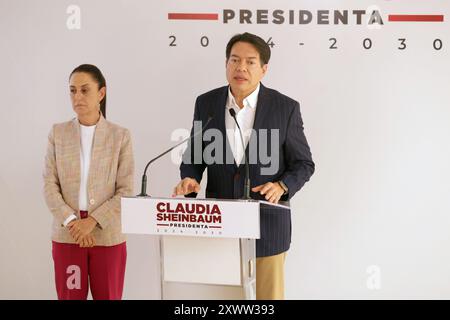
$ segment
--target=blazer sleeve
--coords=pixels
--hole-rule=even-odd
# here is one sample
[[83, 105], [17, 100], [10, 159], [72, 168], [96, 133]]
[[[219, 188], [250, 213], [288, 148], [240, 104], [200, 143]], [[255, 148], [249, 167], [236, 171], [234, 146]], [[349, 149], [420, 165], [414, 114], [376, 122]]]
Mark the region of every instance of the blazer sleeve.
[[284, 151], [286, 162], [286, 170], [283, 174], [280, 180], [284, 182], [288, 188], [288, 194], [282, 197], [282, 200], [288, 200], [294, 196], [310, 178], [313, 174], [315, 170], [315, 165], [313, 161], [309, 146], [304, 133], [303, 123], [300, 111], [300, 107], [298, 102], [296, 102], [288, 121], [287, 133], [285, 142]]
[[[199, 183], [201, 182], [202, 178], [206, 165], [203, 160], [203, 142], [200, 149], [202, 153], [201, 152], [200, 156], [195, 157], [195, 151], [194, 144], [195, 138], [189, 140], [187, 148], [183, 154], [182, 158], [182, 162], [180, 166], [180, 175], [182, 180], [187, 177], [194, 178]], [[192, 128], [190, 134], [193, 135], [194, 133], [194, 121], [201, 121], [201, 117], [199, 109], [199, 98], [196, 99], [194, 115]]]
[[134, 180], [134, 160], [131, 137], [129, 130], [126, 129], [122, 141], [119, 156], [117, 173], [116, 178], [116, 186], [114, 196], [107, 200], [90, 214], [98, 223], [101, 229], [106, 228], [113, 221], [121, 220], [121, 196], [130, 196], [133, 194]]
[[62, 225], [68, 217], [75, 213], [74, 209], [67, 205], [62, 195], [60, 182], [59, 180], [56, 161], [55, 142], [55, 127], [54, 125], [48, 136], [48, 141], [47, 150], [45, 158], [45, 164], [43, 173], [44, 185], [44, 197], [47, 205], [56, 220]]

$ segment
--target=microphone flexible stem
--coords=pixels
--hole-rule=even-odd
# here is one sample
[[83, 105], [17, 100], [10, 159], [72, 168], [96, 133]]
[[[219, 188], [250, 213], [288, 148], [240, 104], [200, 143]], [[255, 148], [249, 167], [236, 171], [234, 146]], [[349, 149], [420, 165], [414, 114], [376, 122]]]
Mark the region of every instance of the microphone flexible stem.
[[249, 167], [248, 158], [247, 158], [245, 145], [241, 128], [240, 127], [236, 118], [236, 113], [235, 115], [234, 109], [230, 109], [230, 113], [234, 120], [239, 130], [242, 145], [245, 164], [245, 171], [246, 169], [245, 175], [246, 173], [244, 184], [244, 194], [243, 199], [247, 200], [251, 199], [250, 194], [250, 184]]
[[138, 196], [148, 196], [146, 193], [147, 179], [147, 175], [146, 177], [147, 170], [150, 165], [151, 164], [171, 151], [182, 144], [191, 139], [202, 133], [212, 119], [213, 117], [210, 116], [205, 124], [202, 128], [202, 129], [173, 146], [156, 157], [150, 160], [145, 167], [144, 172], [142, 177], [141, 192]]

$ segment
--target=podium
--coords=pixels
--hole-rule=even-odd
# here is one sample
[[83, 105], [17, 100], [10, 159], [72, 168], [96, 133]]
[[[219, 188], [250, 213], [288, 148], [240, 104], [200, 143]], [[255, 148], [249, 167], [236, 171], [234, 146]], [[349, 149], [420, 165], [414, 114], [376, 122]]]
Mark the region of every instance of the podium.
[[255, 240], [260, 238], [260, 208], [266, 206], [274, 206], [289, 209], [286, 205], [270, 203], [266, 201], [214, 199], [135, 197], [122, 197], [121, 205], [122, 232], [128, 234], [143, 234], [159, 236], [161, 272], [160, 273], [161, 299], [166, 299], [165, 292], [165, 284], [172, 283], [231, 286], [240, 287], [244, 299], [252, 300], [256, 299], [256, 251]]

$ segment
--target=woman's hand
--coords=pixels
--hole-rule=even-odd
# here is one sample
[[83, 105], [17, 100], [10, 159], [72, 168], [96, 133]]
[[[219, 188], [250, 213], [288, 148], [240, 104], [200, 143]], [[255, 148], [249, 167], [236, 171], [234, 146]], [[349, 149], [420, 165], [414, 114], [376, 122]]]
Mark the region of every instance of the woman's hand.
[[88, 218], [72, 221], [68, 224], [69, 231], [74, 240], [79, 244], [81, 244], [84, 238], [89, 235], [91, 234], [97, 224], [97, 222], [92, 216], [86, 217]]
[[94, 238], [93, 234], [88, 234], [88, 235], [81, 239], [80, 243], [78, 243], [81, 248], [87, 248], [92, 247], [96, 245], [95, 236]]

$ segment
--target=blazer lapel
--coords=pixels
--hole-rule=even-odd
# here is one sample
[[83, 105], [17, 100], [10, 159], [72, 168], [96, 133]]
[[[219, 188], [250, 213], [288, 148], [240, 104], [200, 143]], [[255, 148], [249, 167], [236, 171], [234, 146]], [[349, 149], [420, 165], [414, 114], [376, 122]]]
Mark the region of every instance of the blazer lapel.
[[[267, 115], [269, 110], [269, 106], [268, 102], [269, 98], [267, 90], [263, 85], [261, 82], [260, 86], [260, 90], [258, 96], [257, 106], [256, 110], [255, 119], [253, 127], [254, 130], [257, 131], [262, 128], [262, 125]], [[253, 134], [251, 138], [255, 138], [253, 136]]]
[[[74, 186], [76, 186], [76, 190], [72, 190], [77, 194], [75, 199], [79, 199], [79, 192], [81, 180], [81, 169], [80, 165], [81, 157], [81, 145], [80, 130], [80, 126], [77, 118], [74, 118], [72, 121], [69, 137], [72, 141], [69, 143], [73, 144], [73, 148], [69, 148], [72, 150], [72, 154], [67, 157], [72, 160], [71, 163], [71, 167], [70, 169], [73, 175], [74, 182]], [[78, 202], [76, 203], [77, 207], [74, 209], [78, 209]]]
[[214, 116], [216, 120], [216, 128], [220, 130], [222, 134], [226, 134], [225, 117], [225, 111], [227, 99], [228, 87], [224, 87], [223, 89], [218, 96], [215, 102], [214, 103], [215, 108], [214, 112]]
[[[249, 146], [254, 142], [255, 138], [257, 143], [259, 140], [259, 129], [263, 128], [264, 121], [268, 115], [270, 107], [269, 102], [269, 97], [267, 89], [266, 89], [261, 82], [260, 86], [260, 90], [258, 94], [258, 97], [256, 110], [254, 123], [253, 127], [253, 131], [248, 142], [245, 150], [247, 157], [250, 162], [249, 153]], [[242, 161], [239, 167], [240, 171], [245, 165], [245, 161]]]
[[93, 140], [90, 165], [88, 177], [88, 195], [90, 191], [90, 188], [97, 179], [97, 173], [101, 172], [100, 168], [97, 166], [101, 163], [100, 158], [105, 156], [103, 153], [105, 152], [106, 140], [106, 126], [107, 126], [105, 118], [101, 115], [96, 127]]
[[[215, 102], [215, 110], [216, 128], [220, 130], [223, 138], [223, 161], [228, 171], [234, 171], [237, 167], [231, 149], [226, 132], [225, 114], [226, 110], [226, 106], [228, 95], [228, 85], [222, 89]], [[231, 164], [226, 160], [228, 156], [233, 162], [233, 164]]]

